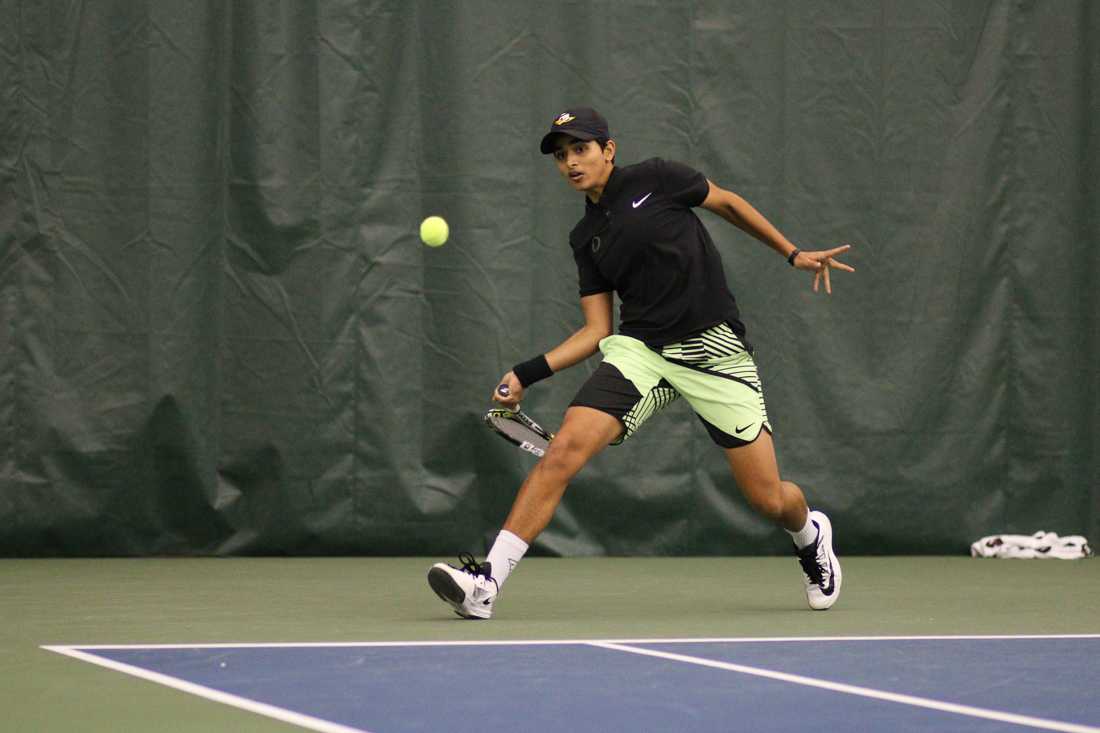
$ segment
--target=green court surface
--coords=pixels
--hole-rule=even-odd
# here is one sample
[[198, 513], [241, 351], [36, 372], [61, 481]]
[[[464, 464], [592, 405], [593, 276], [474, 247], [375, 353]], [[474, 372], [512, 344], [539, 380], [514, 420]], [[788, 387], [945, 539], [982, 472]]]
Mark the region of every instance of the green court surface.
[[[1090, 560], [979, 560], [962, 557], [844, 557], [844, 592], [833, 610], [815, 613], [805, 608], [799, 569], [794, 558], [527, 558], [508, 582], [491, 622], [460, 621], [431, 593], [424, 578], [433, 558], [318, 558], [0, 560], [0, 675], [5, 680], [0, 698], [9, 731], [284, 731], [295, 727], [46, 651], [40, 645], [370, 641], [936, 635], [1092, 634], [1100, 632], [1100, 564]], [[454, 692], [463, 696], [477, 689], [476, 670], [471, 670], [467, 689]]]

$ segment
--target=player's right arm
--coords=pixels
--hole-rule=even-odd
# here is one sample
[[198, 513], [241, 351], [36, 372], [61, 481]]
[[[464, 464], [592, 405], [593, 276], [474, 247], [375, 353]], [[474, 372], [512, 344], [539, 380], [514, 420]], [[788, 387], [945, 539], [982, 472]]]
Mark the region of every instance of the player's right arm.
[[599, 342], [612, 334], [612, 310], [613, 296], [612, 292], [602, 292], [580, 298], [580, 302], [585, 321], [584, 326], [546, 354], [547, 361], [554, 372], [570, 367], [592, 356], [598, 349]]
[[[546, 360], [551, 369], [555, 373], [578, 363], [593, 355], [598, 349], [599, 341], [613, 333], [613, 293], [609, 291], [581, 297], [580, 302], [585, 321], [584, 325], [565, 340], [545, 354]], [[495, 389], [493, 397], [496, 401], [511, 405], [521, 401], [524, 389], [513, 372], [509, 370], [497, 384], [509, 386], [509, 397], [504, 399]]]

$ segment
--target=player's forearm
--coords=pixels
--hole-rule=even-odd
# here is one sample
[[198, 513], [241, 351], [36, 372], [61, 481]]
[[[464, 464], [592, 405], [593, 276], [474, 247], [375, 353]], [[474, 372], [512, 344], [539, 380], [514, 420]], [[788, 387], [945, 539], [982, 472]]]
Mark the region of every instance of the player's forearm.
[[729, 192], [720, 213], [725, 218], [736, 226], [786, 257], [795, 249], [795, 245], [788, 241], [786, 237], [746, 200], [736, 194]]
[[570, 367], [592, 356], [598, 349], [598, 345], [601, 339], [610, 334], [601, 332], [586, 326], [573, 333], [570, 337], [547, 353], [546, 358], [549, 365], [554, 372]]

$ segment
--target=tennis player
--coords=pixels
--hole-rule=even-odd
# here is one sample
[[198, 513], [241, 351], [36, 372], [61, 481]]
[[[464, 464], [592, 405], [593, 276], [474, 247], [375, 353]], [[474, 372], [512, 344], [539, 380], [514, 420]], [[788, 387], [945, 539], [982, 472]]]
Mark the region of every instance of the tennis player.
[[[808, 604], [812, 609], [828, 609], [838, 600], [842, 571], [832, 546], [832, 526], [824, 513], [809, 510], [801, 488], [780, 478], [761, 383], [735, 299], [728, 289], [720, 255], [693, 207], [706, 208], [775, 250], [793, 268], [813, 273], [812, 290], [831, 292], [830, 270], [855, 271], [837, 259], [850, 245], [815, 251], [801, 251], [741, 197], [714, 184], [701, 173], [681, 163], [654, 158], [630, 166], [615, 166], [616, 145], [605, 119], [592, 108], [571, 108], [555, 118], [540, 144], [541, 153], [552, 155], [558, 171], [572, 189], [585, 195], [584, 215], [568, 236], [578, 271], [584, 326], [548, 352], [516, 365], [501, 378], [492, 398], [508, 407], [519, 403], [528, 387], [601, 351], [604, 360], [575, 396], [547, 453], [529, 473], [484, 563], [460, 554], [461, 568], [438, 562], [428, 571], [430, 587], [463, 618], [489, 618], [501, 586], [553, 515], [571, 478], [605, 447], [631, 438], [647, 420], [681, 396], [686, 399], [713, 440], [724, 452], [735, 481], [751, 507], [789, 532], [802, 570]], [[621, 299], [619, 334], [613, 334], [613, 292]]]

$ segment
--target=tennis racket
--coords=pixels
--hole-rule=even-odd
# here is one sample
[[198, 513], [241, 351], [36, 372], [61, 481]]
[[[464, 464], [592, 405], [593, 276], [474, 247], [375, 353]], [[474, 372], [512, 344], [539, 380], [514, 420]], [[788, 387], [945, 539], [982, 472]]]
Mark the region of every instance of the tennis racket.
[[[496, 433], [506, 440], [523, 450], [539, 457], [544, 455], [554, 434], [547, 431], [522, 411], [517, 404], [515, 408], [502, 407], [490, 409], [484, 417], [485, 423]], [[499, 385], [498, 393], [506, 397], [509, 393], [507, 385]]]

